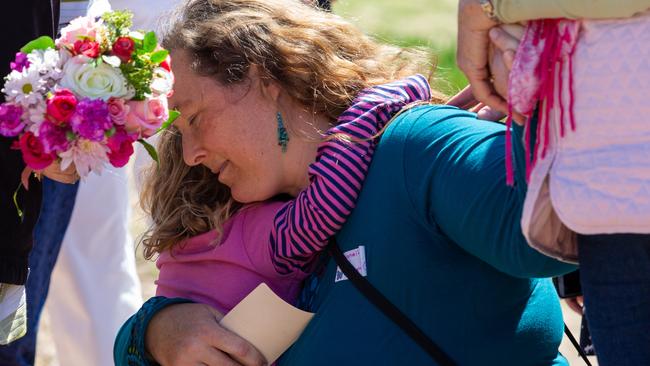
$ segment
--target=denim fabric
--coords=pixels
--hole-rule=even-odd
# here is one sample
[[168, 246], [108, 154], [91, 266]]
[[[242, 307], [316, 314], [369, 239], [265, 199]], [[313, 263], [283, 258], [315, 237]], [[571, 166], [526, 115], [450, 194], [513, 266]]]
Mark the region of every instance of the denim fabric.
[[578, 236], [581, 280], [585, 304], [585, 313], [600, 366], [650, 365], [650, 235], [616, 234], [610, 235]]
[[78, 183], [73, 185], [60, 183], [44, 178], [43, 183], [43, 199], [39, 219], [34, 230], [34, 245], [29, 257], [29, 264], [30, 270], [26, 285], [27, 299], [27, 334], [22, 338], [6, 346], [0, 346], [0, 366], [25, 366], [34, 364], [36, 349], [36, 341], [41, 311], [46, 300], [50, 282], [50, 277], [58, 255], [72, 212], [78, 188]]

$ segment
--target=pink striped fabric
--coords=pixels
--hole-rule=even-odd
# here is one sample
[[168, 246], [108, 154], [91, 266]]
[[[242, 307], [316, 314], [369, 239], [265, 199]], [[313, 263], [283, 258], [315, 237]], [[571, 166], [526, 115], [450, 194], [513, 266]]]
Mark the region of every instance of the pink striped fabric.
[[315, 254], [324, 248], [329, 238], [338, 232], [354, 208], [368, 170], [374, 152], [376, 141], [373, 137], [381, 130], [394, 114], [410, 103], [430, 100], [431, 96], [429, 84], [422, 75], [416, 75], [399, 81], [366, 89], [355, 99], [350, 107], [339, 116], [336, 126], [327, 131], [326, 136], [345, 134], [355, 142], [346, 142], [335, 138], [321, 143], [316, 160], [309, 168], [310, 185], [293, 200], [286, 203], [277, 213], [271, 235], [271, 253], [275, 268], [280, 274], [286, 274], [296, 271], [308, 271]]

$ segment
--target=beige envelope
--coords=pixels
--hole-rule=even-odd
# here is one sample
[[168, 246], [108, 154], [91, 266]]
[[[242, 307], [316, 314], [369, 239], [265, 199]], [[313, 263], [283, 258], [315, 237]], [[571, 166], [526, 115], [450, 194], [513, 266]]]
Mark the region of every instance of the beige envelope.
[[300, 310], [287, 303], [275, 294], [266, 284], [262, 283], [248, 295], [228, 313], [221, 319], [221, 325], [234, 332], [254, 345], [265, 357], [269, 365], [273, 362], [296, 341], [311, 319], [314, 314]]

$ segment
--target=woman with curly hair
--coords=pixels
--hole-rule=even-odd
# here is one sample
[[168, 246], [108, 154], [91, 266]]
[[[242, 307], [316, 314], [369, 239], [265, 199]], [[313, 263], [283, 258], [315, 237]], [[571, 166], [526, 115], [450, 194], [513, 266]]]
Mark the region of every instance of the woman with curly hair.
[[[279, 361], [279, 365], [381, 364], [431, 364], [431, 356], [359, 292], [350, 281], [337, 274], [337, 264], [326, 255], [316, 260], [333, 235], [342, 252], [363, 251], [366, 259], [357, 265], [360, 273], [413, 322], [450, 359], [459, 364], [567, 364], [558, 351], [563, 329], [560, 307], [552, 285], [545, 277], [566, 273], [575, 267], [548, 258], [529, 248], [518, 226], [526, 187], [523, 174], [518, 174], [515, 187], [506, 187], [504, 169], [505, 130], [502, 124], [477, 120], [472, 113], [442, 105], [443, 99], [418, 72], [430, 67], [426, 53], [379, 44], [341, 18], [289, 0], [191, 0], [185, 3], [163, 43], [172, 52], [177, 80], [172, 105], [183, 113], [176, 123], [182, 146], [176, 154], [163, 154], [161, 164], [203, 171], [197, 183], [185, 182], [181, 201], [162, 203], [170, 214], [159, 226], [171, 220], [169, 244], [215, 228], [222, 236], [214, 241], [224, 246], [230, 221], [249, 206], [283, 196], [293, 198], [279, 204], [273, 218], [259, 231], [254, 223], [241, 234], [257, 238], [247, 250], [263, 252], [268, 276], [298, 278], [314, 273], [302, 290], [299, 306], [317, 314], [299, 339]], [[252, 345], [218, 325], [217, 305], [195, 304], [202, 301], [172, 291], [150, 300], [121, 330], [116, 343], [116, 364], [161, 364], [254, 365], [266, 362]], [[210, 206], [210, 190], [220, 183], [228, 187], [233, 200], [246, 205], [225, 221], [207, 217], [226, 209], [225, 201]], [[204, 276], [189, 289], [213, 286], [214, 292], [231, 291], [233, 277]], [[158, 190], [149, 202], [151, 207], [177, 194]], [[191, 220], [203, 220], [202, 228], [175, 236]], [[206, 212], [189, 209], [207, 198]], [[188, 214], [172, 213], [179, 206]], [[518, 138], [512, 142], [522, 151]]]

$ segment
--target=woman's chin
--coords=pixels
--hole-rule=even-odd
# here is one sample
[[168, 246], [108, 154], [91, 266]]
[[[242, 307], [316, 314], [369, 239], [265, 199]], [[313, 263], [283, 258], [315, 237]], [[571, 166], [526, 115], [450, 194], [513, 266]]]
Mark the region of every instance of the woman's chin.
[[258, 190], [239, 189], [241, 188], [236, 186], [231, 186], [231, 195], [236, 202], [243, 203], [250, 203], [263, 201], [271, 197], [266, 197]]

